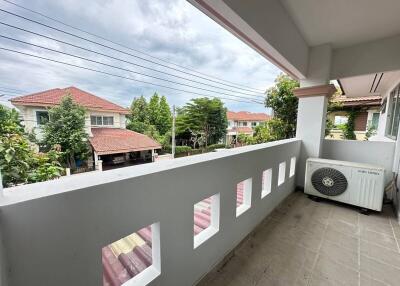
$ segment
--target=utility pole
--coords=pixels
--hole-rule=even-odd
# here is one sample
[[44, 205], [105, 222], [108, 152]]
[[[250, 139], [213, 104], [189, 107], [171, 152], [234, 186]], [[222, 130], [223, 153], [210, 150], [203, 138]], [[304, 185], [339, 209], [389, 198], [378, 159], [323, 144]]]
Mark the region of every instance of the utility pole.
[[176, 120], [175, 113], [175, 105], [173, 105], [172, 120], [173, 118], [172, 127], [172, 156], [173, 160], [175, 157], [175, 124]]

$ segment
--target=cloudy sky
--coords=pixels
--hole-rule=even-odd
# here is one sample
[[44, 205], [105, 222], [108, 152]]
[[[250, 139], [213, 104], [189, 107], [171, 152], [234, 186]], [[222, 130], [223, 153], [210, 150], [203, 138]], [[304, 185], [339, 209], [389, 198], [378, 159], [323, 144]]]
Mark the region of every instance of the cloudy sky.
[[[0, 0], [0, 8], [8, 11], [111, 47], [120, 51], [113, 50], [5, 13], [1, 12], [0, 21], [21, 28], [111, 56], [113, 59], [0, 24], [0, 35], [97, 61], [114, 67], [107, 66], [76, 58], [0, 37], [0, 47], [19, 51], [109, 73], [123, 78], [107, 75], [0, 50], [0, 94], [8, 94], [0, 98], [4, 100], [15, 94], [34, 92], [59, 87], [75, 86], [127, 107], [134, 97], [142, 95], [148, 98], [156, 91], [166, 96], [170, 104], [184, 105], [189, 99], [200, 96], [190, 92], [213, 96], [230, 97], [225, 94], [256, 99], [254, 90], [246, 90], [221, 84], [206, 80], [204, 76], [185, 69], [188, 75], [160, 65], [159, 63], [180, 70], [181, 68], [86, 34]], [[175, 63], [214, 77], [257, 90], [264, 90], [272, 85], [280, 70], [184, 0], [65, 0], [61, 1], [43, 0], [9, 0], [23, 6], [82, 29], [169, 62]], [[230, 110], [243, 110], [262, 112], [267, 110], [261, 104], [224, 100]], [[129, 80], [134, 79], [175, 88], [184, 91], [179, 91]], [[156, 79], [132, 73], [132, 71], [160, 78]], [[163, 79], [197, 87], [195, 88], [161, 80]], [[156, 62], [152, 63], [137, 57]], [[178, 78], [173, 75], [182, 77], [187, 79]], [[213, 90], [207, 91], [198, 88]]]

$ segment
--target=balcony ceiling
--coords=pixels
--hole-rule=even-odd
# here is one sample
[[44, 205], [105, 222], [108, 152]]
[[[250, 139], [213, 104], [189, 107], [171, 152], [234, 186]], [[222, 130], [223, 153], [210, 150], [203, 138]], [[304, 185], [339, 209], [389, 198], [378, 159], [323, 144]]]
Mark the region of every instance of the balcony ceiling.
[[187, 0], [246, 43], [284, 71], [298, 79], [305, 79], [310, 76], [309, 63], [311, 53], [318, 49], [309, 49], [319, 45], [326, 44], [332, 46], [330, 64], [330, 79], [339, 79], [400, 69], [400, 58], [398, 54], [400, 47], [400, 0], [394, 0], [290, 0], [270, 0], [266, 1], [258, 0]]
[[393, 88], [397, 84], [400, 77], [400, 71], [393, 71], [391, 72], [377, 73], [359, 76], [344, 78], [340, 80], [343, 90], [346, 96], [351, 97], [361, 97], [379, 95], [384, 95], [385, 92]]
[[280, 0], [310, 47], [331, 42], [333, 48], [337, 48], [349, 46], [359, 43], [367, 42], [400, 34], [400, 19], [399, 15], [400, 7], [400, 1], [396, 0], [383, 0], [379, 1], [373, 0], [337, 0], [333, 1], [329, 0]]

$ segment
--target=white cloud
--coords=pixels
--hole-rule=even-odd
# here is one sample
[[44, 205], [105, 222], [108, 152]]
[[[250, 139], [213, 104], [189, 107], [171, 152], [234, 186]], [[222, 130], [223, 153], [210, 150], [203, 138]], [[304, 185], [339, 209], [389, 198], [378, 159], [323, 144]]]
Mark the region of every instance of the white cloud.
[[[152, 55], [229, 81], [263, 90], [272, 85], [273, 81], [280, 71], [256, 52], [184, 0], [155, 0], [151, 1], [131, 0], [90, 0], [86, 1], [76, 0], [60, 1], [42, 0], [20, 1], [18, 3], [107, 38]], [[146, 85], [34, 59], [0, 51], [1, 62], [0, 69], [1, 85], [31, 91], [39, 91], [44, 89], [74, 85], [123, 105], [128, 105], [133, 97], [142, 95], [149, 96], [155, 91], [166, 95], [171, 104], [181, 105], [196, 95]], [[0, 33], [26, 41], [70, 53], [76, 54], [123, 68], [194, 85], [192, 83], [96, 55], [8, 28], [0, 27]], [[41, 33], [133, 62], [142, 64], [183, 76], [190, 77], [115, 51], [110, 50], [40, 26], [22, 21], [10, 16], [5, 16], [4, 21]], [[121, 75], [162, 84], [185, 90], [195, 90], [171, 84], [107, 67], [11, 42], [0, 38], [0, 46], [6, 46], [36, 54]], [[1, 7], [74, 33], [78, 32], [18, 8], [2, 3]], [[262, 105], [225, 101], [228, 108], [235, 110], [266, 111]], [[113, 46], [132, 54], [141, 55], [120, 47]], [[207, 92], [198, 90], [195, 92], [207, 94]], [[78, 33], [82, 36], [90, 37], [86, 34]], [[213, 88], [197, 85], [209, 89]]]

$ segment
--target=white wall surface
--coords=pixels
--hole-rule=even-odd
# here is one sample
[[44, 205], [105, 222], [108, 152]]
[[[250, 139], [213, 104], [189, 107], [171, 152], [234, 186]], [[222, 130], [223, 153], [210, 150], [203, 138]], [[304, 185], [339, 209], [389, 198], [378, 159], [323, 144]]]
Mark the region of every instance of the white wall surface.
[[400, 59], [399, 55], [400, 45], [400, 35], [395, 36], [366, 43], [355, 45], [348, 47], [336, 49], [333, 52], [331, 76], [331, 79], [335, 79], [381, 72], [391, 71], [400, 69]]
[[385, 168], [385, 183], [387, 184], [393, 177], [392, 172], [395, 148], [395, 142], [378, 142], [350, 140], [328, 140], [323, 141], [322, 155], [321, 157], [325, 159], [329, 159], [346, 161], [371, 164], [380, 166]]
[[310, 157], [316, 158], [320, 157], [322, 142], [324, 135], [326, 118], [327, 100], [326, 96], [322, 95], [321, 96], [303, 97], [299, 99], [296, 133], [296, 137], [302, 141], [299, 162], [299, 171], [297, 174], [297, 186], [304, 186], [304, 180], [306, 160]]
[[[12, 192], [0, 201], [0, 225], [10, 269], [10, 286], [72, 285], [77, 286], [102, 285], [101, 247], [155, 222], [160, 222], [161, 254], [161, 275], [148, 285], [177, 286], [193, 285], [231, 250], [287, 196], [292, 192], [295, 186], [294, 176], [289, 178], [290, 162], [292, 157], [299, 157], [300, 142], [297, 138], [189, 157], [118, 169], [100, 173], [96, 172], [63, 178], [58, 180], [6, 189], [7, 193]], [[218, 233], [193, 250], [193, 206], [202, 199], [220, 193], [220, 226]], [[236, 218], [236, 183], [252, 177], [252, 207], [240, 216]], [[272, 167], [272, 192], [261, 200], [261, 188], [262, 172]], [[277, 183], [279, 163], [286, 161], [285, 182], [278, 187]]]

